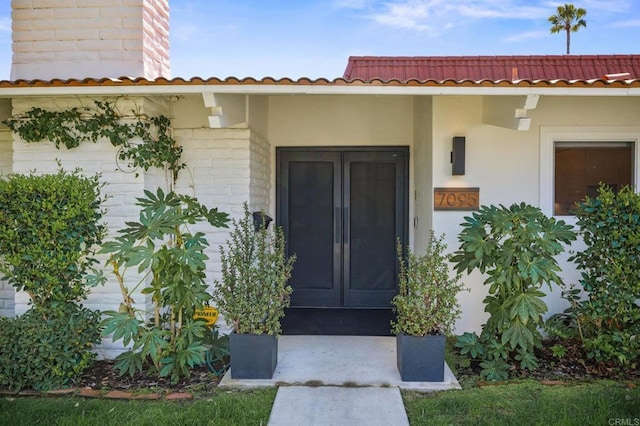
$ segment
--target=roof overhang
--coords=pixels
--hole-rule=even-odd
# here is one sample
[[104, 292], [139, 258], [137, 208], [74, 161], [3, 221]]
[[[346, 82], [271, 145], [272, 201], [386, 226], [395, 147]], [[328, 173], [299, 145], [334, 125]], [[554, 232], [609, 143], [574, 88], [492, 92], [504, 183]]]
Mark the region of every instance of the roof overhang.
[[170, 80], [165, 79], [151, 80], [121, 78], [123, 79], [29, 81], [19, 80], [14, 82], [0, 81], [0, 98], [6, 98], [28, 96], [66, 96], [163, 95], [178, 95], [212, 93], [251, 95], [396, 95], [419, 96], [456, 95], [504, 96], [640, 96], [640, 80], [561, 80], [473, 81], [469, 80], [421, 81], [414, 80], [404, 81], [393, 80], [387, 81], [376, 80], [370, 81], [337, 79], [332, 81], [324, 79], [315, 80], [303, 79], [298, 80], [265, 78], [261, 80], [228, 78], [224, 80], [213, 78], [206, 80], [195, 78], [188, 80], [178, 78]]

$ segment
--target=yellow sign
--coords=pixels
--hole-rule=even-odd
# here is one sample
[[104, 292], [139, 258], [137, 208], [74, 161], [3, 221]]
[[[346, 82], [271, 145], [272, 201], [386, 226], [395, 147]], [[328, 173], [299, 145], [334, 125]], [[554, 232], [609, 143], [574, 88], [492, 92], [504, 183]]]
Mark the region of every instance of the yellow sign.
[[208, 327], [212, 327], [216, 322], [218, 318], [218, 310], [213, 307], [207, 307], [196, 311], [193, 317], [195, 319], [203, 319]]

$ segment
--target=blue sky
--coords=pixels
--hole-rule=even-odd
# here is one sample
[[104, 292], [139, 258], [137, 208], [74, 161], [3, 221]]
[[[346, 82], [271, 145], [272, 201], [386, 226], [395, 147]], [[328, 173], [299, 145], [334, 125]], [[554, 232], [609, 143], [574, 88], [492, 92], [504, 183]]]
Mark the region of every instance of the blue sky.
[[[287, 77], [336, 78], [343, 75], [349, 55], [399, 56], [462, 55], [520, 55], [563, 54], [565, 50], [565, 34], [550, 34], [547, 19], [562, 2], [530, 0], [297, 0], [284, 1], [264, 0], [170, 0], [172, 77], [179, 77]], [[640, 54], [640, 0], [580, 0], [572, 3], [587, 10], [587, 26], [572, 34], [571, 54]], [[2, 0], [0, 6], [0, 79], [8, 79], [11, 60], [10, 0]]]

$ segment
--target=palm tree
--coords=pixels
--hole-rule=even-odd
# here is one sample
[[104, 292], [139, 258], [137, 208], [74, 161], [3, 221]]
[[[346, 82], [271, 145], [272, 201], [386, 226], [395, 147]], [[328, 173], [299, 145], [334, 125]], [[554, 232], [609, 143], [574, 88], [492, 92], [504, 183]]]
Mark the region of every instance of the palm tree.
[[570, 32], [577, 32], [580, 27], [587, 27], [586, 22], [583, 18], [587, 12], [584, 8], [577, 8], [572, 4], [566, 4], [563, 6], [557, 6], [557, 14], [549, 17], [548, 20], [552, 25], [550, 30], [552, 34], [558, 33], [562, 31], [566, 31], [566, 53], [570, 55]]

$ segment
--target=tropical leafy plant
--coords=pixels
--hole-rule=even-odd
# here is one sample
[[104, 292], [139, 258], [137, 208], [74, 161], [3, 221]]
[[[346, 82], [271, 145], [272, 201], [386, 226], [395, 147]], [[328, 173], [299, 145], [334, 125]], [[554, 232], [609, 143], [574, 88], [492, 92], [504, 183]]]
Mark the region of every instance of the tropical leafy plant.
[[284, 317], [284, 309], [289, 306], [292, 289], [287, 283], [292, 271], [295, 255], [287, 257], [285, 253], [285, 242], [282, 228], [273, 226], [270, 230], [262, 225], [255, 229], [252, 216], [245, 202], [244, 215], [241, 219], [232, 221], [234, 226], [226, 246], [220, 246], [222, 273], [222, 280], [215, 283], [214, 300], [220, 311], [236, 333], [243, 334], [262, 334], [279, 335], [281, 331], [280, 318]]
[[[493, 336], [486, 334], [479, 336], [475, 333], [466, 332], [458, 337], [455, 346], [461, 355], [467, 355], [472, 359], [477, 361], [482, 369], [480, 373], [482, 379], [497, 381], [500, 380], [506, 380], [509, 374], [510, 364], [506, 362], [509, 360], [510, 352], [505, 344], [500, 342]], [[531, 359], [527, 357], [525, 365]], [[523, 359], [521, 355], [518, 360]], [[516, 354], [514, 358], [519, 358]]]
[[228, 334], [220, 334], [218, 327], [214, 324], [210, 332], [205, 334], [205, 346], [207, 347], [207, 351], [205, 354], [205, 361], [210, 371], [219, 376], [223, 376], [229, 366], [229, 360], [228, 358], [230, 354], [229, 347], [229, 338]]
[[[492, 357], [497, 348], [504, 346], [508, 355], [505, 361], [512, 358], [518, 361], [523, 368], [535, 367], [534, 348], [541, 343], [541, 335], [537, 328], [543, 325], [543, 315], [548, 309], [542, 298], [546, 295], [541, 289], [544, 285], [561, 284], [562, 280], [557, 274], [560, 268], [554, 257], [564, 250], [563, 246], [576, 239], [575, 231], [563, 221], [546, 217], [538, 208], [522, 203], [509, 206], [483, 206], [470, 217], [466, 217], [459, 238], [461, 245], [452, 258], [457, 272], [478, 270], [488, 275], [484, 283], [489, 286], [488, 294], [484, 300], [485, 310], [491, 315], [483, 328], [480, 340], [485, 348], [485, 357]], [[492, 365], [492, 369], [497, 371], [496, 365]]]
[[[228, 215], [215, 209], [209, 209], [192, 197], [171, 192], [165, 194], [159, 187], [155, 194], [145, 190], [145, 198], [137, 198], [137, 204], [142, 208], [137, 222], [127, 222], [127, 227], [119, 231], [120, 235], [113, 241], [105, 243], [101, 252], [110, 255], [108, 262], [117, 278], [123, 298], [119, 311], [106, 311], [104, 335], [112, 334], [114, 342], [121, 339], [126, 347], [131, 345], [131, 349], [115, 358], [121, 374], [127, 372], [131, 375], [142, 370], [145, 361], [150, 360], [153, 368], [161, 376], [171, 376], [172, 380], [189, 375], [189, 368], [204, 363], [207, 348], [204, 343], [206, 333], [210, 333], [203, 320], [193, 320], [195, 310], [204, 307], [211, 298], [205, 280], [205, 262], [208, 258], [204, 252], [208, 244], [202, 232], [190, 233], [188, 226], [205, 221], [215, 227], [227, 227]], [[142, 287], [141, 293], [150, 297], [153, 311], [149, 312], [134, 305], [133, 293]], [[127, 287], [125, 280], [126, 269], [135, 267], [142, 278], [133, 288]]]
[[392, 301], [396, 315], [396, 320], [392, 322], [392, 333], [397, 334], [404, 334], [414, 336], [423, 336], [431, 334], [450, 334], [454, 324], [461, 314], [460, 306], [456, 294], [464, 289], [464, 284], [460, 282], [461, 274], [452, 276], [449, 269], [449, 255], [445, 253], [444, 235], [437, 237], [431, 230], [424, 255], [414, 254], [408, 246], [405, 255], [402, 246], [398, 243], [397, 250], [399, 265], [399, 292]]
[[570, 258], [582, 272], [580, 284], [586, 298], [580, 299], [575, 297], [570, 300], [588, 356], [598, 362], [616, 362], [622, 365], [635, 365], [640, 359], [640, 254], [640, 195], [635, 193], [631, 187], [623, 187], [617, 192], [605, 185], [600, 185], [597, 198], [588, 198], [577, 207], [576, 214], [580, 229], [586, 248]]

